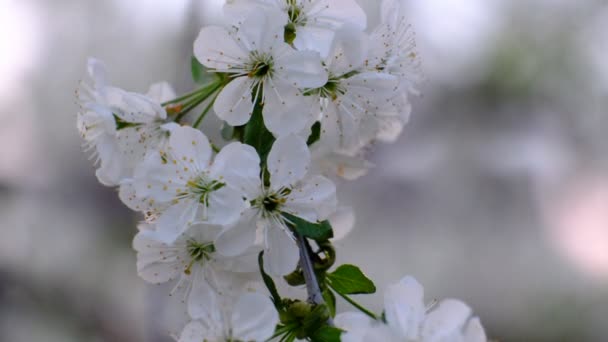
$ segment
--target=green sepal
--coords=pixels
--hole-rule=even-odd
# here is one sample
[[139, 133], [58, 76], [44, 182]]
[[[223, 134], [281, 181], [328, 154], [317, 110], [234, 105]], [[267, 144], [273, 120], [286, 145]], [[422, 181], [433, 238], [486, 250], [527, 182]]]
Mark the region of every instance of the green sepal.
[[121, 130], [126, 128], [137, 127], [141, 125], [138, 123], [133, 123], [125, 121], [115, 114], [113, 114], [113, 116], [115, 120], [116, 126], [116, 130]]
[[340, 337], [343, 331], [338, 328], [325, 325], [320, 328], [310, 337], [310, 341], [315, 342], [340, 342]]
[[192, 78], [195, 83], [199, 85], [205, 85], [222, 81], [223, 77], [222, 74], [214, 72], [200, 63], [196, 57], [192, 56], [191, 59], [191, 72]]
[[315, 223], [310, 222], [305, 220], [301, 218], [288, 213], [283, 212], [283, 216], [291, 223], [294, 230], [303, 236], [317, 241], [326, 241], [333, 237], [333, 230], [330, 223], [326, 220], [321, 222]]
[[258, 263], [261, 275], [262, 275], [263, 281], [269, 291], [271, 295], [271, 298], [274, 304], [278, 311], [281, 311], [283, 307], [283, 302], [272, 278], [264, 271], [263, 262], [263, 257], [264, 251], [260, 251], [258, 258]]
[[307, 140], [307, 145], [309, 146], [313, 144], [319, 140], [320, 139], [321, 129], [321, 124], [319, 121], [315, 122], [311, 128], [311, 133]]
[[243, 135], [243, 142], [255, 148], [263, 165], [264, 165], [269, 152], [275, 140], [274, 136], [268, 130], [264, 124], [262, 112], [263, 107], [259, 102], [254, 105], [254, 110], [248, 123], [245, 125]]
[[229, 125], [228, 123], [224, 122], [223, 122], [221, 126], [221, 130], [220, 130], [222, 138], [227, 141], [228, 141], [232, 140], [235, 134], [235, 127]]
[[329, 310], [331, 317], [335, 317], [336, 313], [336, 300], [335, 296], [332, 291], [328, 288], [327, 288], [322, 291], [322, 295], [325, 302]]
[[376, 288], [372, 280], [369, 279], [357, 266], [347, 264], [339, 266], [334, 272], [327, 273], [326, 278], [331, 288], [337, 292], [345, 295], [362, 294], [370, 294], [376, 292]]

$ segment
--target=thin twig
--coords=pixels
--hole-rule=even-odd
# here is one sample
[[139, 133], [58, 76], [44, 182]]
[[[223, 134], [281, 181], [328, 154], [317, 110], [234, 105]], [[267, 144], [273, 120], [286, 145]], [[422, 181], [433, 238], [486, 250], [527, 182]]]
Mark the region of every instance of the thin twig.
[[[308, 295], [308, 301], [314, 304], [320, 305], [325, 303], [316, 277], [309, 252], [309, 245], [305, 237], [295, 232], [295, 235], [300, 252], [300, 266], [302, 269], [306, 284]], [[331, 316], [328, 321], [329, 326], [333, 326], [333, 321]]]

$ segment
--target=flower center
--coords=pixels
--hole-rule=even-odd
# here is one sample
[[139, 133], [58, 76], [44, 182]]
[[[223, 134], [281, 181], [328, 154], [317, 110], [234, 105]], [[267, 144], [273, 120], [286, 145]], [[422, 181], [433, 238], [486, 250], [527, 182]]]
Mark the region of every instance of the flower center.
[[214, 180], [209, 179], [205, 174], [203, 174], [187, 182], [187, 185], [189, 190], [189, 194], [193, 195], [199, 198], [199, 202], [207, 206], [209, 205], [209, 194], [222, 188], [226, 185], [224, 183]]
[[277, 192], [273, 193], [268, 193], [253, 202], [255, 206], [262, 210], [265, 216], [270, 216], [275, 215], [281, 211], [281, 207], [287, 202], [287, 196], [291, 193], [291, 189], [287, 188], [283, 188]]
[[187, 267], [184, 271], [185, 274], [190, 275], [192, 266], [196, 263], [204, 264], [207, 261], [211, 260], [212, 255], [215, 251], [215, 247], [212, 242], [206, 242], [202, 243], [192, 239], [187, 241], [187, 251], [191, 259], [191, 260]]
[[250, 56], [251, 63], [245, 68], [248, 72], [248, 76], [252, 78], [264, 78], [267, 76], [272, 76], [274, 62], [272, 56], [266, 54], [260, 53], [257, 51], [253, 51]]

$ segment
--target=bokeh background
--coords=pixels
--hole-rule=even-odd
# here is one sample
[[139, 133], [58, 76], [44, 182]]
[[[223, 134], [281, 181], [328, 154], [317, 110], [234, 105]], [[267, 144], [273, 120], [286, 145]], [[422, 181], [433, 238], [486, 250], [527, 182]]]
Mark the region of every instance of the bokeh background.
[[[605, 1], [533, 0], [408, 0], [410, 19], [415, 28], [427, 80], [421, 88], [423, 95], [414, 99], [414, 116], [396, 145], [375, 145], [369, 156], [377, 167], [357, 182], [340, 184], [342, 202], [354, 206], [358, 217], [353, 232], [339, 243], [339, 261], [359, 264], [381, 288], [409, 273], [425, 284], [427, 299], [453, 297], [465, 299], [482, 319], [490, 337], [502, 341], [606, 341], [608, 337], [608, 187], [608, 6]], [[218, 19], [220, 0], [0, 0], [0, 341], [14, 342], [95, 341], [168, 341], [161, 323], [166, 289], [151, 288], [136, 276], [135, 254], [130, 247], [137, 218], [119, 202], [114, 190], [99, 185], [75, 129], [75, 91], [89, 55], [106, 61], [112, 83], [129, 90], [145, 92], [150, 82], [169, 80], [180, 93], [191, 89], [189, 62], [193, 41], [202, 25]], [[377, 0], [360, 0], [372, 26], [378, 21]], [[381, 293], [359, 300], [376, 310], [381, 310]]]

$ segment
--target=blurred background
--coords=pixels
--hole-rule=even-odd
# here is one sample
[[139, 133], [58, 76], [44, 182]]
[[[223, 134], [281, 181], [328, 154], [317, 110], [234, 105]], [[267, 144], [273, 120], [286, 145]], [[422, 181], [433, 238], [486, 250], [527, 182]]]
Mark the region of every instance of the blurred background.
[[[489, 336], [500, 341], [607, 341], [608, 328], [608, 120], [608, 6], [605, 1], [531, 0], [527, 1], [491, 0], [408, 0], [410, 20], [414, 25], [427, 79], [420, 98], [414, 98], [414, 115], [396, 145], [376, 145], [369, 157], [377, 166], [360, 181], [340, 184], [342, 201], [355, 207], [357, 219], [354, 231], [339, 243], [339, 261], [360, 264], [381, 289], [409, 273], [425, 284], [427, 300], [455, 297], [467, 301], [483, 321]], [[0, 341], [14, 342], [95, 341], [168, 341], [161, 320], [166, 290], [148, 286], [136, 276], [134, 251], [130, 248], [137, 218], [119, 202], [115, 190], [99, 185], [75, 129], [76, 110], [74, 91], [84, 74], [86, 57], [95, 56], [106, 62], [113, 85], [144, 93], [150, 83], [167, 79], [180, 93], [192, 89], [189, 63], [193, 41], [202, 25], [217, 20], [222, 0], [54, 0], [0, 0]], [[377, 0], [358, 0], [368, 13], [371, 28], [378, 20]], [[381, 311], [382, 291], [360, 301]]]

